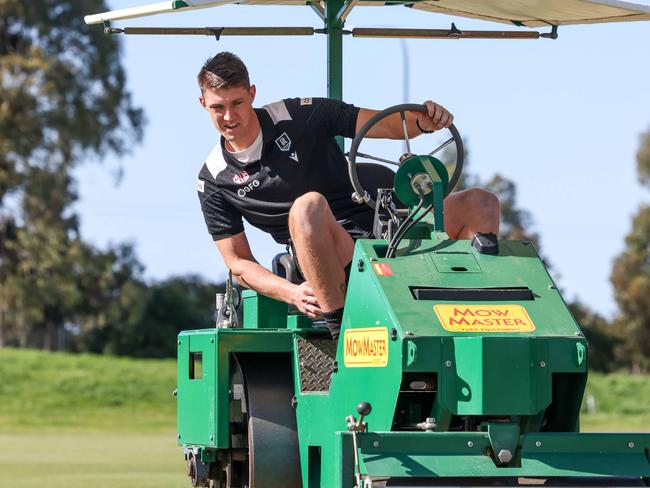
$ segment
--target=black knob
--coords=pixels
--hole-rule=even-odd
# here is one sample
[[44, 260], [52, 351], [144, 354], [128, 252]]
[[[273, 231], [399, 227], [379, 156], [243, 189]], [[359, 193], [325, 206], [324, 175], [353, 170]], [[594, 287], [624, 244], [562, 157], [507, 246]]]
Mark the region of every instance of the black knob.
[[370, 414], [372, 409], [371, 405], [367, 402], [364, 401], [359, 404], [357, 408], [357, 412], [362, 416], [366, 416]]

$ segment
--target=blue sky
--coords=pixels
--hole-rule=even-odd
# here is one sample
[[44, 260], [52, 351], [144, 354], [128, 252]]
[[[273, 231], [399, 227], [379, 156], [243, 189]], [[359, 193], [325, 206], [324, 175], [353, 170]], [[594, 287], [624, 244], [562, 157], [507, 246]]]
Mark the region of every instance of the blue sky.
[[[650, 194], [637, 184], [634, 159], [640, 134], [650, 128], [650, 22], [561, 27], [558, 40], [406, 40], [409, 63], [408, 90], [411, 103], [433, 98], [455, 114], [455, 123], [470, 149], [471, 171], [487, 178], [497, 172], [517, 182], [520, 205], [532, 212], [545, 254], [553, 264], [567, 299], [578, 298], [610, 317], [616, 310], [609, 281], [612, 259], [621, 252], [632, 216], [640, 204], [650, 202]], [[212, 37], [123, 36], [123, 61], [135, 103], [145, 108], [148, 122], [143, 143], [122, 159], [109, 158], [102, 164], [87, 164], [77, 171], [83, 237], [99, 246], [125, 241], [134, 242], [148, 278], [160, 279], [177, 274], [198, 273], [212, 280], [222, 280], [226, 271], [203, 222], [196, 194], [197, 173], [219, 137], [197, 100], [196, 74], [204, 60], [222, 49], [235, 52], [244, 60], [257, 87], [257, 106], [288, 97], [325, 96], [325, 37], [224, 37], [218, 42]], [[344, 39], [344, 100], [362, 107], [383, 108], [404, 101], [404, 54], [399, 40]], [[177, 26], [321, 26], [314, 12], [308, 7], [250, 7], [237, 5], [114, 23], [117, 27], [126, 25]], [[453, 20], [460, 29], [504, 29], [502, 25], [418, 12], [398, 6], [353, 9], [345, 27], [402, 27], [447, 28]], [[257, 259], [264, 265], [282, 248], [260, 232], [250, 228], [247, 232]], [[113, 0], [111, 8], [130, 7], [144, 2]], [[125, 172], [118, 186], [113, 175], [120, 166]], [[385, 149], [377, 144], [376, 155]]]

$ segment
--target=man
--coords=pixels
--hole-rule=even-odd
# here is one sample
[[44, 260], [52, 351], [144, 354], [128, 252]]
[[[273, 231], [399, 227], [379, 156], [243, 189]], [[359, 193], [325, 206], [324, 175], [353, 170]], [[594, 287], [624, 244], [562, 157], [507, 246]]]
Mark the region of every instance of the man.
[[[347, 176], [345, 157], [336, 143], [335, 136], [352, 137], [377, 111], [357, 107], [329, 99], [286, 99], [258, 109], [252, 108], [257, 89], [250, 82], [246, 67], [238, 57], [223, 51], [205, 63], [197, 77], [201, 92], [199, 99], [222, 138], [207, 159], [199, 174], [198, 189], [202, 210], [210, 233], [227, 266], [240, 283], [263, 294], [296, 306], [300, 311], [313, 318], [322, 316], [333, 338], [337, 338], [340, 330], [347, 278], [354, 247], [354, 238], [369, 236], [372, 223], [372, 211], [367, 205], [354, 203], [350, 198], [353, 190]], [[482, 190], [472, 189], [451, 194], [445, 200], [446, 232], [454, 239], [470, 239], [478, 232], [499, 232], [499, 206], [495, 196]], [[287, 243], [290, 239], [305, 281], [299, 286], [273, 274], [255, 261], [244, 231], [242, 219], [272, 235], [277, 242]], [[454, 119], [441, 105], [426, 101], [427, 114], [407, 113], [408, 134], [418, 135], [449, 127]], [[402, 121], [398, 113], [373, 126], [367, 137], [403, 139]]]

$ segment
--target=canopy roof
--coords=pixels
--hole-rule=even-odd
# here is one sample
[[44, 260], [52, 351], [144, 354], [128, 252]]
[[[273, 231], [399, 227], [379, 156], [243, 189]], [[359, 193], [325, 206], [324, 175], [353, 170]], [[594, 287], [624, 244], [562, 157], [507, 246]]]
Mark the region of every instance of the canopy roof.
[[[650, 5], [614, 0], [413, 0], [409, 1], [355, 0], [347, 0], [344, 7], [348, 11], [355, 6], [372, 6], [399, 5], [424, 11], [531, 27], [535, 27], [627, 21], [650, 20]], [[323, 10], [325, 1], [307, 0], [170, 0], [162, 2], [86, 16], [85, 21], [89, 24], [146, 16], [164, 12], [183, 11], [229, 4], [252, 5], [283, 5], [308, 6]]]

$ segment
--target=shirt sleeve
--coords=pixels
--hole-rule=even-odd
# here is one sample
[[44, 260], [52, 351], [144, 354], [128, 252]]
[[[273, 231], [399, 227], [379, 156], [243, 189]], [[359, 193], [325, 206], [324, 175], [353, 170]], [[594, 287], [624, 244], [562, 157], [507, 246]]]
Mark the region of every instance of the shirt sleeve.
[[[322, 125], [329, 136], [342, 136], [350, 138], [354, 138], [356, 131], [356, 125], [359, 108], [353, 105], [333, 99], [323, 98], [313, 98], [309, 99], [301, 99], [299, 102], [303, 108], [311, 109], [308, 118], [310, 124], [317, 123]], [[305, 100], [309, 101], [306, 104]]]
[[[244, 230], [243, 221], [240, 212], [236, 210], [234, 206], [228, 202], [218, 188], [213, 188], [209, 189], [207, 184], [199, 188], [198, 194], [203, 214], [208, 231], [215, 241], [230, 237], [240, 233]], [[203, 188], [203, 193], [199, 190]]]

